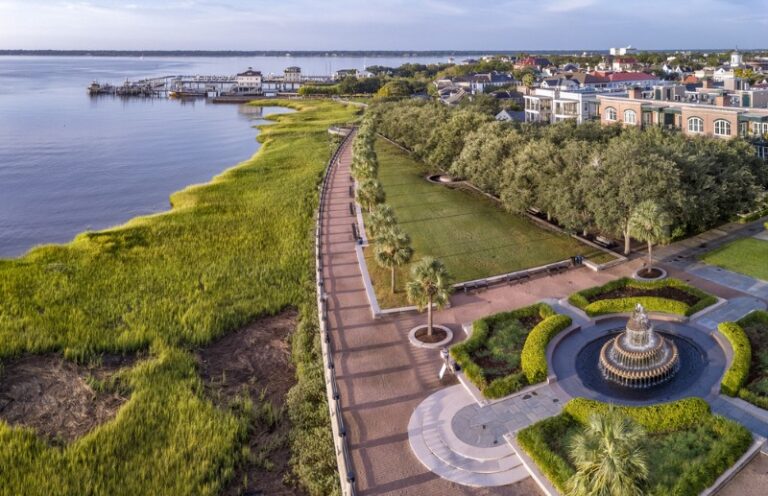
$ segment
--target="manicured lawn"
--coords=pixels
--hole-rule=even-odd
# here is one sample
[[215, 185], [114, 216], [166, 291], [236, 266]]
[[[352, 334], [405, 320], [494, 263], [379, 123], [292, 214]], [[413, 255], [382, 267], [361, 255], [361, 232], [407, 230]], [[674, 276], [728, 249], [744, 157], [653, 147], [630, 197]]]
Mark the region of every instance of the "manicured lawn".
[[[456, 282], [466, 281], [538, 266], [566, 259], [575, 255], [590, 255], [597, 251], [569, 237], [542, 229], [524, 217], [507, 213], [491, 200], [478, 193], [453, 189], [425, 181], [427, 170], [425, 166], [391, 143], [380, 139], [376, 148], [380, 165], [379, 176], [387, 196], [386, 201], [393, 209], [400, 225], [412, 238], [415, 261], [428, 254], [443, 261]], [[377, 287], [381, 282], [379, 277], [373, 277]], [[401, 273], [407, 276], [407, 269]]]
[[763, 280], [768, 281], [768, 241], [752, 238], [745, 238], [733, 242], [703, 255], [701, 259], [706, 263], [751, 276]]
[[[329, 155], [328, 125], [353, 121], [359, 110], [325, 101], [271, 101], [267, 104], [291, 106], [300, 112], [274, 117], [278, 123], [265, 128], [259, 139], [265, 144], [253, 158], [205, 183], [171, 195], [172, 211], [163, 214], [139, 218], [112, 229], [80, 235], [70, 244], [37, 247], [18, 260], [0, 261], [0, 359], [31, 353], [62, 353], [69, 359], [91, 360], [105, 353], [147, 352], [148, 358], [127, 372], [123, 382], [132, 394], [115, 419], [63, 448], [51, 446], [30, 431], [0, 423], [0, 494], [109, 494], [221, 495], [238, 462], [248, 455], [247, 439], [255, 418], [249, 399], [229, 408], [217, 408], [204, 393], [193, 350], [260, 317], [298, 307], [303, 321], [293, 336], [293, 359], [297, 363], [298, 383], [289, 394], [287, 412], [294, 426], [293, 463], [300, 481], [311, 486], [313, 494], [329, 494], [337, 488], [335, 465], [316, 328], [313, 319], [313, 212], [317, 204], [317, 183]], [[269, 443], [284, 441], [266, 438], [262, 448], [269, 453]]]

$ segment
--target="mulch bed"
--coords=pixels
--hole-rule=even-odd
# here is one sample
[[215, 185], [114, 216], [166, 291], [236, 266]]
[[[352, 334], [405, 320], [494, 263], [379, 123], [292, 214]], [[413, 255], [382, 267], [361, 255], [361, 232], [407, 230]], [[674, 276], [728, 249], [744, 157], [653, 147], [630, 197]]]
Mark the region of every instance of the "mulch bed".
[[668, 287], [649, 289], [644, 289], [629, 287], [623, 287], [587, 298], [590, 303], [601, 300], [638, 297], [659, 297], [683, 302], [691, 306], [695, 304], [699, 301], [699, 297], [677, 288]]
[[447, 338], [447, 333], [443, 330], [438, 328], [434, 328], [431, 336], [428, 335], [428, 328], [423, 328], [416, 331], [414, 336], [417, 340], [423, 343], [430, 344], [436, 343], [442, 341]]
[[660, 269], [656, 268], [645, 268], [638, 271], [638, 276], [648, 279], [655, 279], [661, 277], [664, 273]]

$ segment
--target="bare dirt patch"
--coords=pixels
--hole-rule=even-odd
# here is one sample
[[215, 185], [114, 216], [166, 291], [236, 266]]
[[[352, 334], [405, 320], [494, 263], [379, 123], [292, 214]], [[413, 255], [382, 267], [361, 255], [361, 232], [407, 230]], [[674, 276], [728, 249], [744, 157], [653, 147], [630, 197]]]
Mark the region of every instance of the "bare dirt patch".
[[227, 335], [197, 353], [201, 374], [208, 394], [218, 406], [226, 408], [239, 398], [246, 396], [254, 403], [256, 412], [253, 429], [249, 434], [250, 460], [238, 470], [228, 488], [223, 492], [227, 495], [244, 494], [295, 495], [302, 494], [298, 489], [285, 485], [282, 475], [289, 472], [288, 462], [290, 457], [288, 438], [290, 427], [284, 411], [286, 393], [295, 383], [295, 369], [291, 361], [289, 338], [297, 323], [298, 315], [295, 310], [289, 310], [279, 315], [260, 319], [248, 327]]
[[81, 366], [65, 360], [59, 355], [34, 355], [5, 361], [0, 372], [0, 418], [12, 425], [30, 427], [51, 441], [71, 442], [87, 433], [97, 426], [112, 419], [127, 398], [115, 392], [98, 392], [93, 390], [87, 382], [89, 376], [101, 380], [107, 378], [121, 368], [132, 364], [136, 358], [115, 356], [106, 356], [98, 366]]
[[430, 344], [439, 342], [444, 340], [448, 335], [446, 331], [438, 328], [434, 328], [431, 335], [428, 334], [428, 328], [423, 328], [418, 330], [415, 334], [415, 338], [421, 342]]

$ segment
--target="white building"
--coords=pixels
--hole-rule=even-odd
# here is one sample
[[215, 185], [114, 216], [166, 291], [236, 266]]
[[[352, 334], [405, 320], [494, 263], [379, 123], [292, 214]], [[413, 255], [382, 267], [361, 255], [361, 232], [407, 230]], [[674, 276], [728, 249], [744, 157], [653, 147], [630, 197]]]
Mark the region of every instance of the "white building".
[[261, 71], [256, 71], [249, 67], [247, 71], [237, 74], [236, 79], [236, 83], [233, 89], [234, 93], [253, 94], [260, 94], [262, 91], [262, 84], [263, 80]]
[[618, 56], [631, 55], [636, 53], [638, 50], [630, 45], [626, 47], [610, 48], [609, 51], [610, 55], [614, 56]]
[[598, 108], [597, 93], [593, 90], [566, 90], [542, 88], [536, 88], [531, 95], [525, 95], [525, 122], [542, 122], [553, 123], [574, 118], [579, 124], [598, 117]]

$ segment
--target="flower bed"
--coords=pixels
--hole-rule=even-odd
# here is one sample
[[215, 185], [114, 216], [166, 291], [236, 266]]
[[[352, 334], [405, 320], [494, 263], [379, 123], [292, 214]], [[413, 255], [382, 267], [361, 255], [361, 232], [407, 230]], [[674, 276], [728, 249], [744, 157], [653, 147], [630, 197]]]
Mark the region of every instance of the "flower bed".
[[[747, 429], [735, 422], [711, 414], [707, 403], [697, 398], [689, 398], [675, 402], [645, 407], [618, 407], [619, 411], [644, 427], [648, 435], [645, 446], [650, 476], [643, 489], [644, 494], [655, 495], [696, 495], [713, 484], [717, 477], [737, 461], [750, 446], [752, 437]], [[581, 431], [586, 420], [593, 414], [604, 412], [612, 406], [605, 403], [577, 398], [566, 404], [562, 414], [541, 421], [520, 431], [517, 437], [518, 442], [546, 476], [561, 493], [567, 493], [570, 479], [577, 471], [569, 454], [569, 444], [573, 436]]]
[[638, 303], [642, 304], [648, 311], [668, 313], [686, 316], [692, 315], [717, 302], [716, 297], [676, 279], [667, 279], [656, 281], [639, 281], [628, 278], [621, 278], [601, 286], [586, 289], [573, 294], [568, 300], [571, 304], [583, 310], [590, 316], [596, 316], [613, 313], [631, 312]]
[[521, 389], [528, 384], [542, 381], [547, 377], [546, 348], [552, 337], [569, 326], [572, 322], [569, 317], [556, 314], [552, 308], [545, 304], [537, 304], [512, 311], [489, 316], [474, 322], [472, 334], [469, 339], [451, 348], [451, 355], [462, 368], [466, 377], [475, 384], [487, 398], [501, 398]]

